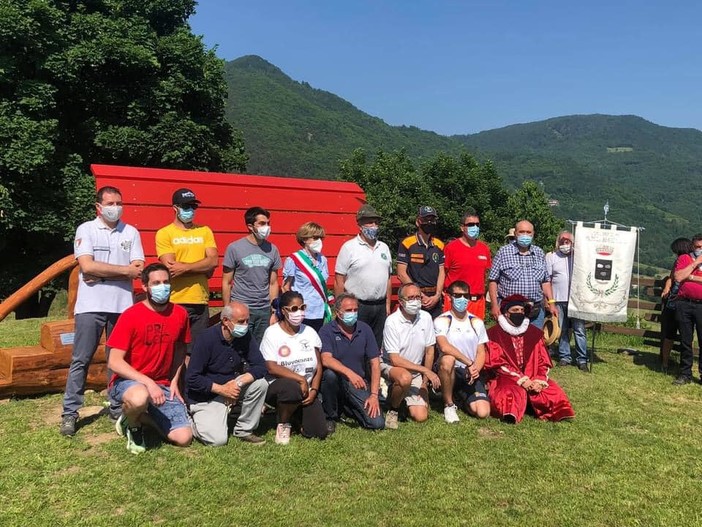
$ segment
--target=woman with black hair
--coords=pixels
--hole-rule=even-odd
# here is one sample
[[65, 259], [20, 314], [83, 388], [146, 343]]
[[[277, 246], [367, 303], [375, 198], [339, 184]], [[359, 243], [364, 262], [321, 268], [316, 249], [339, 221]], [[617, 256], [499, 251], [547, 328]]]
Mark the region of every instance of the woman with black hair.
[[[667, 278], [661, 296], [662, 308], [660, 317], [661, 333], [660, 361], [661, 371], [667, 374], [670, 353], [674, 344], [678, 331], [678, 324], [676, 318], [675, 302], [680, 284], [674, 280], [674, 266]], [[670, 249], [677, 258], [684, 254], [688, 254], [692, 252], [691, 239], [681, 237], [674, 240], [671, 244]]]
[[317, 333], [310, 327], [302, 323], [304, 319], [306, 307], [302, 294], [291, 290], [284, 293], [279, 299], [280, 321], [266, 329], [261, 345], [261, 352], [266, 362], [270, 383], [267, 396], [267, 403], [277, 407], [277, 425], [275, 441], [279, 444], [288, 444], [293, 420], [301, 422], [301, 434], [306, 437], [324, 439], [328, 434], [324, 412], [318, 395], [322, 377], [321, 341]]

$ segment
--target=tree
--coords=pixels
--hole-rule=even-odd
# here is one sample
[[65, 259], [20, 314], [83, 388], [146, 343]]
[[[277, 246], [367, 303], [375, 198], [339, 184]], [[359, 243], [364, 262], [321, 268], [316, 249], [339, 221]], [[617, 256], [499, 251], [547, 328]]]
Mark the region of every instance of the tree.
[[47, 264], [70, 252], [70, 240], [78, 223], [92, 217], [95, 188], [88, 169], [91, 162], [187, 169], [233, 171], [244, 171], [248, 157], [241, 136], [224, 120], [225, 85], [222, 62], [191, 32], [186, 20], [194, 13], [195, 0], [0, 0], [0, 165], [0, 245], [8, 256], [0, 266], [0, 299]]

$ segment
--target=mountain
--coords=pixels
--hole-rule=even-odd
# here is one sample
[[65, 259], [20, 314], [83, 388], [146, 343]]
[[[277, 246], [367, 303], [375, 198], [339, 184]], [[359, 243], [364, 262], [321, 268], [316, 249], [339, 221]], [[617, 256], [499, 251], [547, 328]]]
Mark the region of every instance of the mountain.
[[565, 116], [532, 123], [518, 124], [474, 134], [449, 137], [407, 126], [391, 126], [379, 119], [364, 113], [336, 95], [293, 80], [272, 64], [257, 56], [246, 56], [225, 64], [225, 77], [229, 87], [227, 117], [234, 126], [243, 130], [246, 147], [250, 157], [249, 172], [331, 179], [336, 177], [339, 160], [348, 158], [355, 147], [368, 151], [405, 149], [415, 160], [429, 157], [440, 151], [455, 153], [467, 150], [483, 160], [491, 158], [508, 186], [517, 188], [525, 178], [539, 182], [554, 203], [556, 213], [566, 220], [598, 220], [604, 218], [603, 205], [609, 201], [611, 221], [645, 228], [641, 238], [641, 262], [669, 268], [672, 260], [668, 247], [674, 237], [702, 232], [702, 210], [697, 201], [702, 195], [702, 131], [662, 127], [636, 116], [588, 115]]

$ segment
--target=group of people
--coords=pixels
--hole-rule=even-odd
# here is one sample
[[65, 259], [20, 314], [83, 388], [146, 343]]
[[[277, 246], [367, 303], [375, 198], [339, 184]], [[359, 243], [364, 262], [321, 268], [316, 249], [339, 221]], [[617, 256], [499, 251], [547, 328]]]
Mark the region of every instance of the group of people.
[[[252, 445], [266, 442], [255, 433], [266, 407], [276, 412], [276, 444], [288, 444], [293, 429], [305, 437], [325, 439], [344, 416], [371, 430], [396, 429], [405, 417], [422, 422], [429, 417], [429, 392], [441, 393], [447, 423], [459, 422], [459, 409], [476, 418], [494, 417], [517, 424], [529, 408], [537, 418], [558, 421], [574, 417], [574, 411], [563, 390], [548, 376], [552, 365], [541, 328], [546, 313], [561, 320], [562, 334], [558, 349], [559, 365], [572, 364], [568, 327], [574, 331], [578, 366], [587, 369], [583, 321], [568, 319], [567, 306], [574, 240], [567, 230], [559, 234], [555, 251], [547, 255], [533, 243], [534, 227], [527, 221], [518, 222], [512, 239], [492, 257], [489, 247], [480, 240], [480, 219], [475, 211], [467, 211], [461, 223], [461, 236], [446, 245], [434, 235], [439, 219], [434, 207], [419, 207], [415, 233], [399, 243], [396, 272], [401, 282], [398, 310], [391, 312], [392, 257], [388, 246], [378, 238], [382, 218], [371, 205], [363, 205], [356, 214], [359, 234], [344, 243], [336, 259], [333, 291], [328, 290], [329, 266], [323, 253], [324, 227], [311, 221], [302, 225], [295, 236], [301, 248], [282, 261], [278, 248], [270, 242], [270, 212], [254, 206], [243, 214], [248, 234], [228, 245], [223, 261], [222, 292], [225, 305], [218, 323], [208, 328], [209, 279], [217, 266], [218, 252], [211, 228], [193, 223], [200, 202], [189, 188], [178, 189], [172, 196], [174, 220], [155, 234], [158, 262], [146, 266], [138, 230], [122, 221], [122, 196], [118, 188], [104, 187], [97, 192], [96, 218], [81, 225], [76, 232], [75, 254], [80, 270], [73, 357], [67, 381], [60, 432], [68, 437], [75, 434], [88, 368], [104, 330], [107, 336], [109, 414], [132, 453], [144, 451], [143, 425], [153, 427], [173, 445], [188, 446], [194, 437], [210, 446], [228, 443], [230, 422], [235, 420], [232, 435]], [[132, 280], [140, 276], [146, 298], [132, 306]], [[498, 323], [487, 331], [483, 322], [486, 306], [486, 275], [492, 315]], [[277, 279], [282, 267], [282, 286]]]

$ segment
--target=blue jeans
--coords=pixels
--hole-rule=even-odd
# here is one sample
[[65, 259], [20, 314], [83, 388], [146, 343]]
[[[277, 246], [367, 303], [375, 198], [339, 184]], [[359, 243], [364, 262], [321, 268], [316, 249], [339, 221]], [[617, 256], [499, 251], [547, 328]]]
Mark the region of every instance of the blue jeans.
[[[162, 432], [166, 435], [177, 428], [191, 427], [191, 423], [185, 405], [176, 397], [171, 398], [170, 389], [164, 385], [159, 385], [166, 398], [165, 404], [157, 406], [149, 402], [147, 408], [147, 412]], [[142, 384], [137, 381], [121, 378], [117, 378], [109, 391], [114, 399], [122, 403], [123, 396], [128, 389], [135, 385]]]
[[[120, 314], [118, 313], [104, 313], [91, 312], [75, 314], [74, 343], [72, 353], [72, 358], [67, 378], [63, 403], [63, 416], [69, 416], [78, 417], [78, 411], [83, 406], [85, 386], [89, 367], [100, 341], [103, 330], [108, 338]], [[121, 413], [121, 404], [116, 402], [108, 393], [110, 404], [110, 414], [115, 417]], [[107, 382], [109, 382], [112, 373], [108, 368], [107, 375]], [[106, 355], [109, 356], [109, 350], [106, 346]]]
[[325, 368], [321, 384], [322, 404], [327, 420], [338, 420], [340, 406], [344, 413], [355, 419], [363, 428], [378, 430], [384, 429], [384, 417], [381, 413], [373, 419], [367, 413], [364, 407], [365, 402], [370, 396], [370, 391], [366, 389], [356, 389], [344, 376]]
[[538, 314], [535, 318], [531, 318], [531, 324], [540, 329], [543, 329], [544, 322], [545, 316], [545, 311], [543, 307], [540, 302], [532, 306], [532, 311], [537, 309], [539, 310]]
[[270, 324], [271, 310], [270, 308], [266, 308], [262, 309], [250, 309], [249, 326], [249, 330], [259, 344], [262, 342], [263, 336]]
[[585, 326], [585, 321], [578, 319], [568, 317], [568, 302], [557, 302], [557, 306], [559, 314], [559, 321], [561, 333], [558, 350], [559, 360], [563, 360], [572, 361], [572, 358], [569, 335], [569, 329], [573, 330], [576, 352], [576, 360], [578, 365], [587, 363], [587, 342]]

